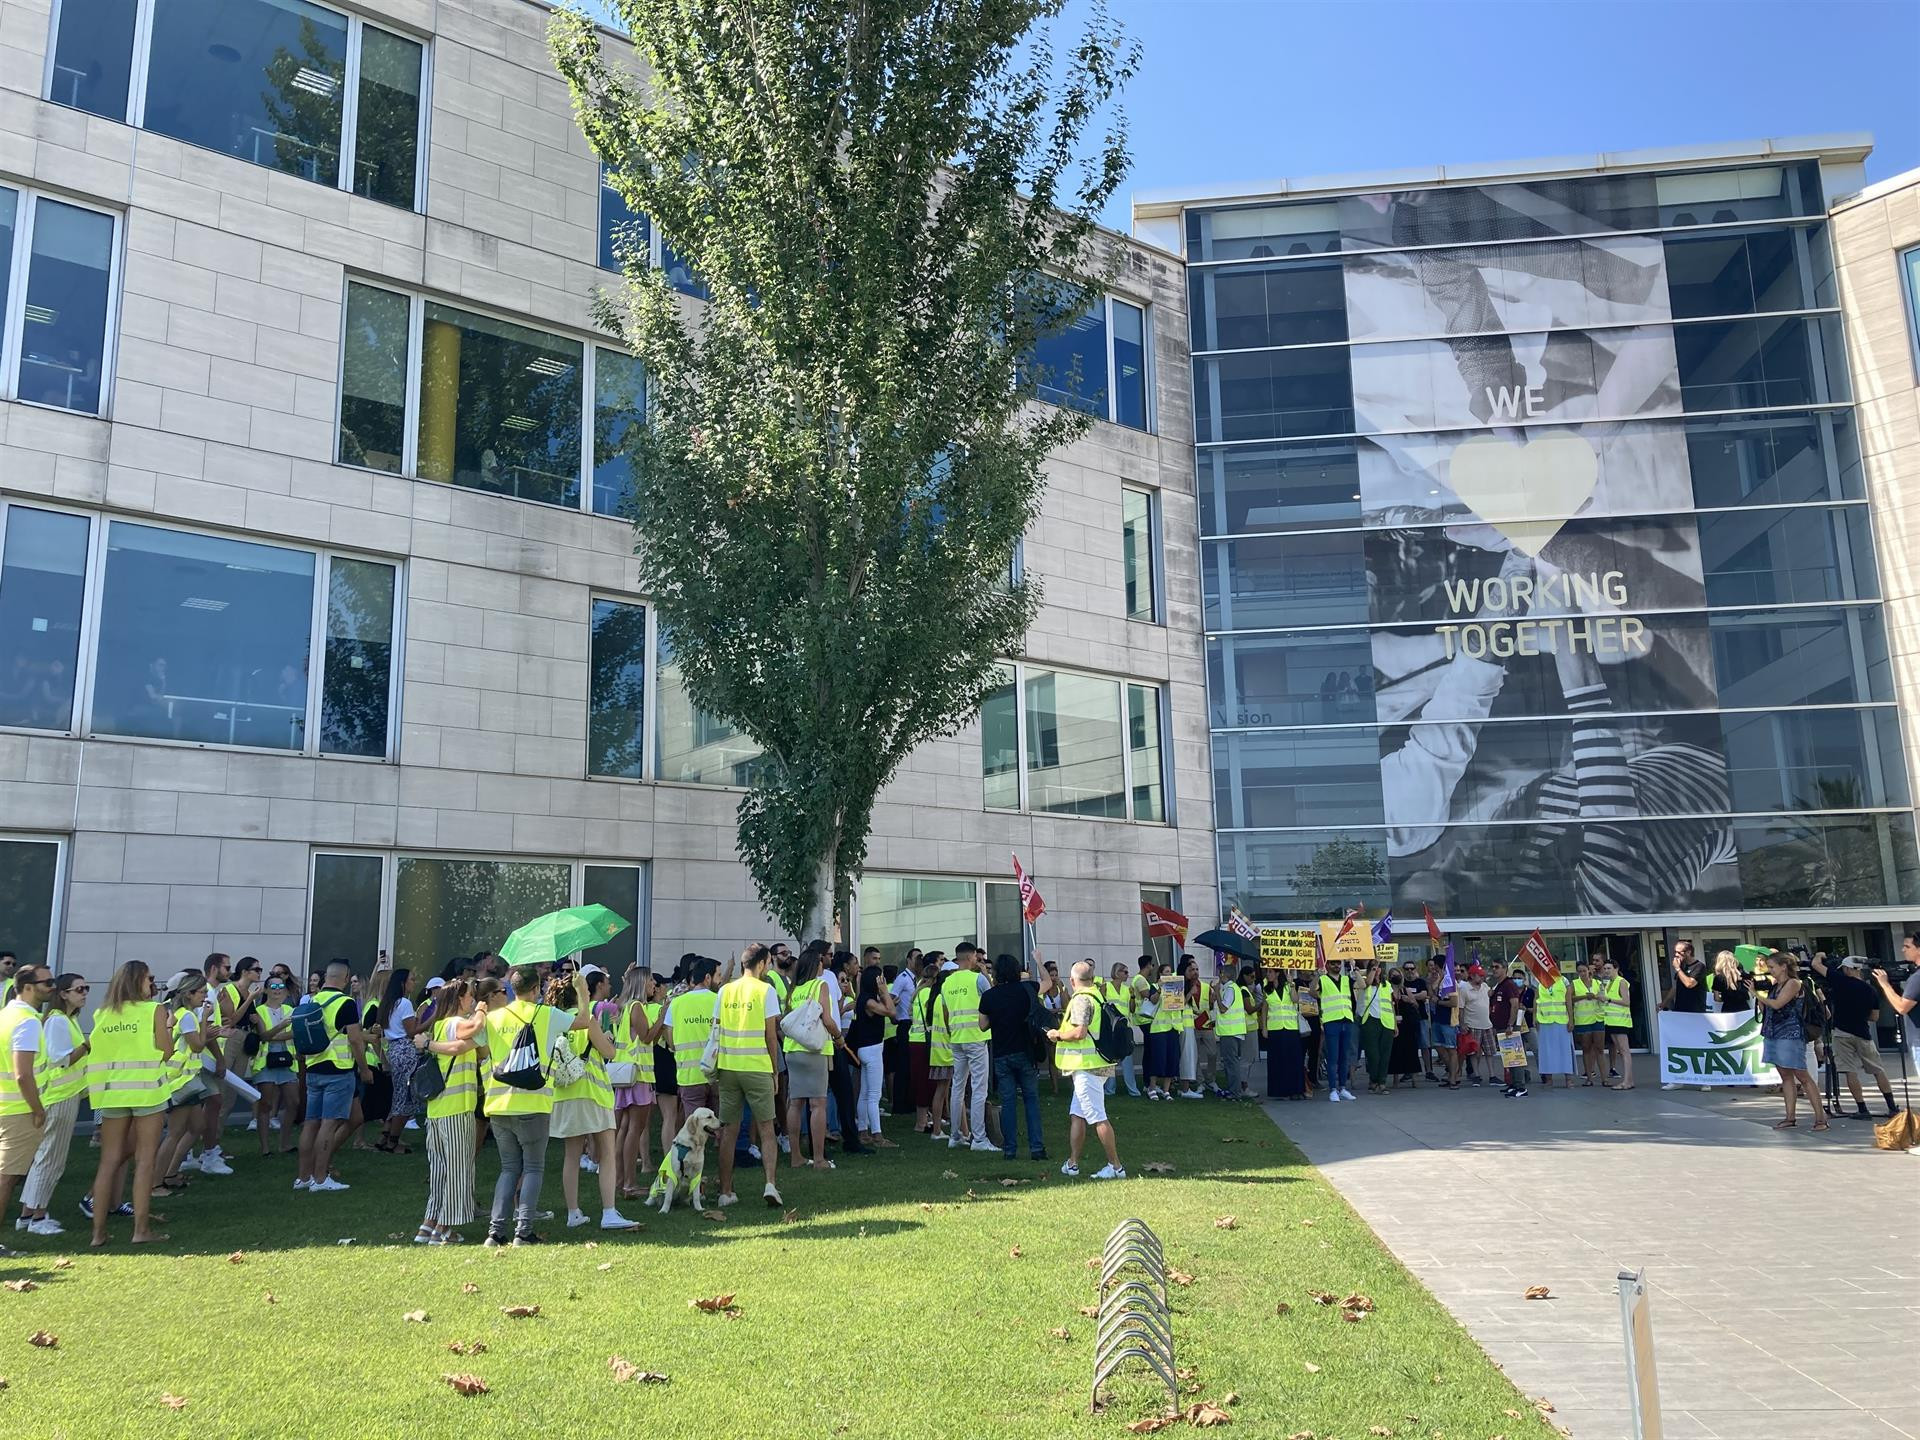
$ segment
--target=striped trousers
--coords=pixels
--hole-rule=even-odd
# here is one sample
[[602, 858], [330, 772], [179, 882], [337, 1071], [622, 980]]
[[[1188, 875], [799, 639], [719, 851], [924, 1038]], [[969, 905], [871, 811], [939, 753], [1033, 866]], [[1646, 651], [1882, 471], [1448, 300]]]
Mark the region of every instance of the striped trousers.
[[70, 1144], [82, 1099], [76, 1094], [48, 1108], [42, 1135], [25, 1185], [21, 1203], [28, 1209], [41, 1210], [46, 1208], [66, 1166]]
[[426, 1120], [429, 1192], [425, 1216], [426, 1221], [446, 1226], [466, 1225], [474, 1219], [474, 1178], [476, 1143], [476, 1119], [472, 1113], [451, 1116], [433, 1117]]

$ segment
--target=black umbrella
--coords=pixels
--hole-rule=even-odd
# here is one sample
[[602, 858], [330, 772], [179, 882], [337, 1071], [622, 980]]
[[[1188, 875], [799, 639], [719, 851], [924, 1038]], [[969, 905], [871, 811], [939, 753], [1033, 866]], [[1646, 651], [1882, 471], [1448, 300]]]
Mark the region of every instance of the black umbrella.
[[1213, 929], [1200, 934], [1192, 940], [1194, 945], [1227, 952], [1250, 962], [1257, 963], [1261, 960], [1257, 943], [1227, 929]]

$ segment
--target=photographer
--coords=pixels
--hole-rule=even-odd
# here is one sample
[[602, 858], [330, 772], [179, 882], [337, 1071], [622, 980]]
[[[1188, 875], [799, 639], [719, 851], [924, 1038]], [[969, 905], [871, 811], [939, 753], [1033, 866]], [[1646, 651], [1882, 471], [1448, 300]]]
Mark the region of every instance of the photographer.
[[1893, 1012], [1904, 1017], [1903, 1038], [1915, 1069], [1920, 1069], [1920, 931], [1912, 931], [1903, 936], [1902, 949], [1903, 957], [1912, 968], [1900, 990], [1896, 992], [1885, 970], [1876, 967], [1870, 973], [1885, 1002]]
[[1824, 954], [1816, 954], [1810, 963], [1823, 982], [1831, 1024], [1831, 1050], [1835, 1067], [1851, 1091], [1857, 1119], [1872, 1119], [1864, 1098], [1860, 1075], [1863, 1071], [1875, 1077], [1889, 1117], [1898, 1113], [1888, 1074], [1878, 1060], [1875, 1035], [1879, 998], [1874, 987], [1864, 979], [1868, 964], [1861, 956], [1848, 956], [1830, 967]]

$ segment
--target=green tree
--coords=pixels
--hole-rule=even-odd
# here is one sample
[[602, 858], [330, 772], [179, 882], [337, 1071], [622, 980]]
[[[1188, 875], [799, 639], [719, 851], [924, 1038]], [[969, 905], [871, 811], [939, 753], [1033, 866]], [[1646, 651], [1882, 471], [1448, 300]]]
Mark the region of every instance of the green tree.
[[584, 15], [557, 12], [549, 38], [581, 124], [622, 196], [702, 279], [711, 299], [697, 308], [679, 299], [661, 276], [633, 265], [599, 317], [620, 332], [649, 375], [648, 424], [628, 431], [641, 571], [694, 704], [751, 736], [766, 756], [739, 808], [739, 849], [770, 915], [800, 936], [825, 934], [863, 866], [875, 795], [915, 746], [962, 727], [994, 684], [994, 660], [1018, 651], [1038, 597], [1005, 579], [1014, 547], [1036, 512], [1045, 458], [1088, 425], [1080, 412], [1028, 404], [1037, 376], [1019, 362], [1039, 337], [1062, 329], [1100, 295], [1120, 253], [1093, 226], [1127, 169], [1126, 127], [1114, 103], [1138, 56], [1103, 10], [1061, 51], [1051, 37], [1063, 0], [613, 0], [639, 62], [609, 53]]
[[1380, 851], [1374, 846], [1350, 837], [1339, 837], [1318, 845], [1310, 857], [1293, 868], [1293, 880], [1298, 912], [1338, 919], [1353, 905], [1365, 903], [1365, 897], [1384, 886], [1384, 873]]

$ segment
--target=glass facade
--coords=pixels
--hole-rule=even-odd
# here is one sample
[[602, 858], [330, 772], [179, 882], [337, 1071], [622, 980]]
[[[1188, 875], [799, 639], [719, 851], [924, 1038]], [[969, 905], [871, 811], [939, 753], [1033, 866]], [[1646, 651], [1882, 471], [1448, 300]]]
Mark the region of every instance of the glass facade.
[[986, 697], [981, 710], [982, 765], [985, 808], [1159, 823], [1167, 821], [1162, 756], [1162, 690], [1156, 686], [1124, 683], [1114, 679], [1022, 664], [999, 668], [1001, 683]]
[[109, 326], [118, 223], [112, 214], [0, 185], [0, 397], [90, 414], [102, 411], [112, 346]]
[[1454, 917], [1613, 917], [1920, 903], [1920, 873], [1817, 166], [1810, 163], [1442, 187], [1187, 212], [1203, 595], [1222, 896], [1267, 923], [1338, 914], [1353, 904]]

